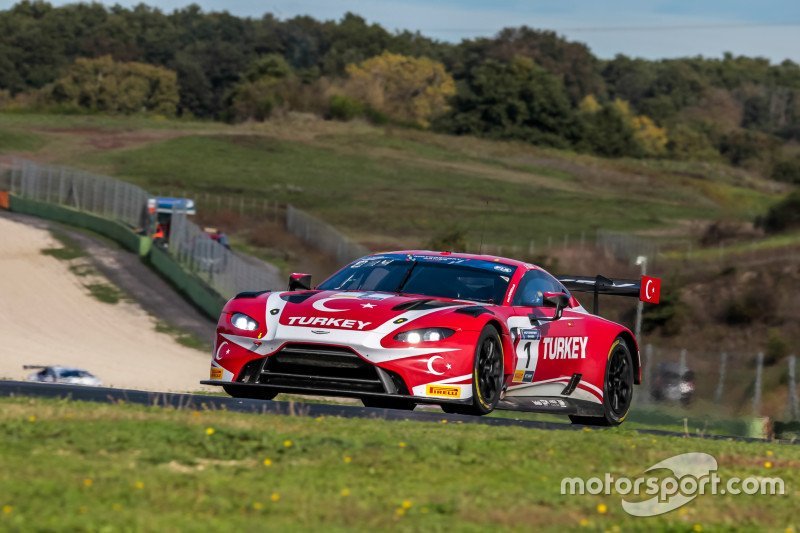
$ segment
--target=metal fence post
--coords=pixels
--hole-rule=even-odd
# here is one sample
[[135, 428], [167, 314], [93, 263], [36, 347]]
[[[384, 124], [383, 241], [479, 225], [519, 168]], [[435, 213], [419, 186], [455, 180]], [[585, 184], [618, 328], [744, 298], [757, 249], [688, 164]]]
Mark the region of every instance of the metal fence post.
[[789, 412], [790, 420], [798, 420], [800, 417], [798, 411], [798, 400], [796, 386], [797, 388], [796, 377], [796, 355], [791, 355], [788, 359], [789, 374], [788, 378]]
[[764, 358], [763, 352], [758, 352], [756, 362], [756, 372], [754, 388], [753, 403], [753, 414], [756, 416], [760, 416], [761, 407], [762, 385], [763, 364]]
[[647, 392], [645, 401], [648, 402], [652, 399], [652, 381], [654, 358], [654, 350], [652, 344], [648, 343], [645, 347], [644, 374], [645, 388]]
[[727, 352], [722, 352], [720, 356], [719, 376], [717, 385], [714, 396], [715, 404], [721, 401], [724, 391], [724, 386], [728, 356]]
[[685, 349], [681, 349], [680, 355], [679, 366], [679, 370], [682, 377], [686, 372], [688, 367], [687, 366], [687, 350]]

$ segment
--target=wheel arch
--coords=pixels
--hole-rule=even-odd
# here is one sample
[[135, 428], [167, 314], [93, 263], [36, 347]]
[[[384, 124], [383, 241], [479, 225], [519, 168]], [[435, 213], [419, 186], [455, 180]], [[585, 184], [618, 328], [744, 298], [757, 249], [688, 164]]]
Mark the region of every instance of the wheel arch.
[[513, 369], [514, 365], [513, 356], [514, 358], [514, 352], [509, 332], [506, 326], [496, 317], [490, 317], [485, 323], [483, 327], [490, 326], [494, 327], [500, 336], [501, 344], [503, 351], [503, 374], [508, 375], [507, 369]]
[[624, 340], [629, 349], [630, 350], [634, 367], [634, 384], [640, 385], [642, 381], [642, 373], [641, 360], [638, 345], [632, 333], [626, 329], [622, 329], [617, 336]]

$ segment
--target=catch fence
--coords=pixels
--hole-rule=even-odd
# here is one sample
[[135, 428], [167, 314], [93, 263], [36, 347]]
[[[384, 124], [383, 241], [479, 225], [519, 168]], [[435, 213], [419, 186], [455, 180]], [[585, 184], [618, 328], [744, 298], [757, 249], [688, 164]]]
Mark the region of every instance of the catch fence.
[[286, 215], [286, 227], [289, 232], [308, 244], [336, 259], [338, 264], [344, 264], [370, 253], [369, 249], [351, 240], [332, 226], [301, 210], [287, 204]]
[[[45, 165], [21, 159], [13, 159], [0, 174], [0, 187], [18, 196], [45, 203], [55, 204], [92, 214], [122, 223], [136, 233], [146, 235], [152, 230], [148, 202], [153, 197], [140, 187], [112, 178], [65, 167]], [[228, 298], [239, 292], [281, 288], [283, 284], [277, 268], [252, 258], [240, 256], [214, 240], [198, 226], [189, 220], [185, 212], [173, 211], [167, 248], [171, 256], [187, 270], [195, 274], [222, 296]]]

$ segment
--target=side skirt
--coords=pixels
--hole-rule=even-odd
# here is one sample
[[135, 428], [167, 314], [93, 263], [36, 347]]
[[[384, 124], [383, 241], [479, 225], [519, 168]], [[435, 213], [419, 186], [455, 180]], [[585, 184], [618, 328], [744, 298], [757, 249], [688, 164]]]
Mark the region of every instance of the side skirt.
[[577, 399], [558, 397], [507, 397], [498, 403], [497, 409], [505, 410], [568, 415], [593, 416], [603, 416], [604, 413], [602, 404]]

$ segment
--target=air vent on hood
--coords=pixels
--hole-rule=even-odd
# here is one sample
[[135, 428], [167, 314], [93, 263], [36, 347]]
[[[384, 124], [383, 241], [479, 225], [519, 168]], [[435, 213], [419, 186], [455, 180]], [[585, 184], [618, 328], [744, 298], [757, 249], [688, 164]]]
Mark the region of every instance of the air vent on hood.
[[392, 310], [396, 311], [425, 310], [437, 308], [451, 307], [459, 304], [457, 304], [430, 299], [420, 299], [402, 303], [392, 308]]

